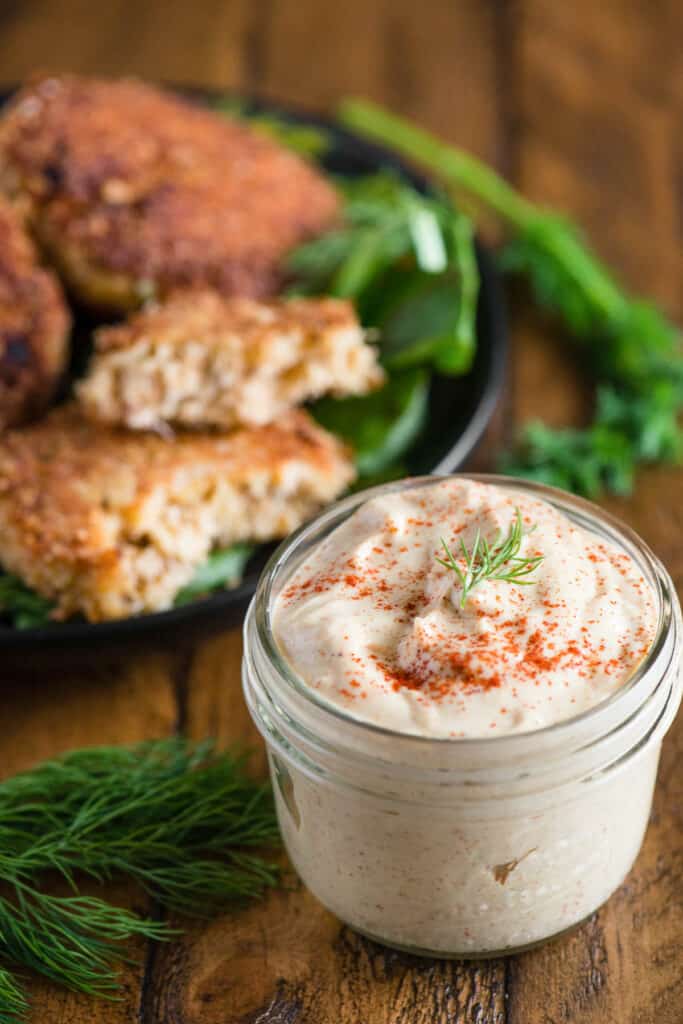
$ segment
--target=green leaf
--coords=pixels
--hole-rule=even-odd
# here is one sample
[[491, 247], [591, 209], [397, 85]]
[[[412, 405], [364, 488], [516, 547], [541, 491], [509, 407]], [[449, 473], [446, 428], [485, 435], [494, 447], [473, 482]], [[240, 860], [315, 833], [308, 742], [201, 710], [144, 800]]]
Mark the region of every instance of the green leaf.
[[51, 622], [50, 616], [54, 606], [53, 602], [39, 595], [14, 575], [0, 571], [0, 613], [7, 617], [15, 628], [20, 629], [36, 628], [47, 625]]
[[298, 247], [289, 254], [286, 261], [286, 268], [298, 278], [292, 290], [298, 293], [315, 294], [325, 290], [325, 286], [340, 265], [347, 260], [355, 244], [354, 235], [347, 230], [335, 230]]
[[397, 230], [386, 227], [369, 227], [357, 233], [354, 242], [345, 258], [333, 275], [328, 288], [329, 294], [340, 298], [359, 299], [375, 277], [384, 271], [394, 259], [404, 251], [406, 246]]
[[222, 588], [236, 587], [241, 581], [246, 564], [255, 551], [255, 546], [246, 544], [237, 544], [225, 549], [214, 551], [206, 562], [197, 572], [192, 581], [180, 590], [176, 596], [175, 605], [181, 606], [190, 602], [201, 596]]
[[359, 475], [350, 488], [351, 493], [363, 490], [406, 477], [410, 474], [406, 465], [402, 460], [393, 461], [377, 472], [371, 474]]
[[[175, 606], [184, 605], [201, 596], [222, 587], [234, 587], [240, 582], [247, 562], [255, 550], [254, 545], [238, 544], [229, 548], [214, 552], [196, 574], [192, 581], [180, 590], [175, 600]], [[54, 603], [33, 591], [18, 578], [10, 574], [0, 572], [0, 611], [16, 629], [38, 628], [50, 624]]]
[[414, 444], [424, 425], [428, 408], [429, 376], [422, 370], [410, 370], [391, 376], [381, 390], [366, 396], [342, 399], [325, 398], [312, 405], [311, 412], [321, 425], [347, 442], [354, 450], [357, 469], [360, 474], [369, 476], [380, 473], [403, 455]]
[[560, 315], [569, 329], [580, 337], [585, 337], [599, 328], [603, 330], [610, 318], [622, 312], [622, 298], [617, 287], [606, 269], [587, 247], [579, 230], [561, 216], [540, 213], [530, 218], [518, 235], [504, 248], [501, 258], [502, 269], [528, 276], [536, 299], [541, 306]]
[[450, 230], [454, 251], [454, 262], [459, 275], [459, 305], [458, 320], [455, 332], [459, 354], [447, 353], [437, 363], [437, 369], [444, 373], [466, 372], [462, 369], [454, 370], [452, 364], [469, 369], [475, 354], [477, 338], [476, 329], [477, 305], [480, 281], [474, 245], [474, 234], [472, 222], [466, 216], [458, 215], [451, 221]]
[[331, 146], [330, 134], [323, 129], [309, 124], [293, 121], [286, 117], [271, 113], [252, 112], [242, 100], [228, 96], [220, 98], [214, 105], [214, 109], [231, 118], [246, 121], [254, 128], [301, 156], [311, 159], [319, 159], [327, 153]]
[[471, 366], [474, 350], [474, 337], [461, 330], [460, 312], [461, 308], [460, 279], [452, 271], [437, 275], [417, 271], [397, 273], [393, 298], [379, 320], [381, 357], [385, 366], [391, 370], [419, 366], [435, 366], [443, 373], [455, 375], [467, 372]]
[[408, 211], [408, 224], [417, 263], [421, 270], [431, 273], [439, 273], [444, 271], [448, 264], [448, 256], [440, 224], [434, 211], [425, 207], [424, 203], [415, 205], [414, 209]]
[[424, 195], [387, 171], [339, 184], [345, 199], [345, 226], [296, 249], [288, 259], [288, 268], [296, 277], [292, 290], [294, 294], [329, 294], [354, 300], [364, 325], [379, 328], [385, 364], [394, 370], [426, 366], [448, 375], [458, 375], [469, 371], [476, 346], [476, 312], [479, 281], [471, 222], [440, 196]]

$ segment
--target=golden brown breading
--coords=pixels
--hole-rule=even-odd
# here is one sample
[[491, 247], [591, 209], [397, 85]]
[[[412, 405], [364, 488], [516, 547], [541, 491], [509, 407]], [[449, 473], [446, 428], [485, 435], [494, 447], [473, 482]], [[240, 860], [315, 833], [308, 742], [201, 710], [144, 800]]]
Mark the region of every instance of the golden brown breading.
[[233, 428], [242, 425], [253, 426], [271, 422], [294, 405], [329, 392], [338, 395], [361, 394], [381, 384], [383, 378], [374, 347], [367, 343], [351, 303], [336, 299], [302, 299], [262, 301], [235, 297], [225, 299], [212, 290], [177, 292], [164, 303], [147, 307], [119, 326], [101, 328], [95, 333], [96, 353], [77, 392], [86, 416], [101, 422], [122, 424], [132, 429], [158, 429], [164, 426]]
[[0, 199], [0, 430], [26, 421], [41, 412], [51, 397], [65, 367], [70, 320], [59, 284], [52, 274], [38, 266], [34, 249], [15, 212], [5, 200]]
[[339, 203], [335, 191], [313, 167], [249, 127], [136, 80], [105, 80], [67, 75], [41, 78], [25, 86], [8, 106], [0, 124], [0, 180], [6, 190], [24, 200], [37, 236], [77, 296], [89, 305], [116, 310], [134, 308], [152, 291], [161, 294], [173, 286], [206, 284], [228, 294], [261, 295], [274, 294], [280, 282], [280, 263], [285, 253], [301, 241], [325, 229], [335, 217]]
[[187, 434], [168, 441], [155, 435], [98, 428], [79, 418], [76, 407], [59, 407], [32, 428], [8, 432], [0, 441], [0, 563], [40, 593], [56, 601], [61, 618], [80, 611], [94, 621], [167, 608], [214, 548], [245, 540], [263, 541], [287, 534], [346, 487], [355, 474], [348, 453], [338, 441], [313, 423], [306, 413], [294, 410], [276, 425], [219, 436]]

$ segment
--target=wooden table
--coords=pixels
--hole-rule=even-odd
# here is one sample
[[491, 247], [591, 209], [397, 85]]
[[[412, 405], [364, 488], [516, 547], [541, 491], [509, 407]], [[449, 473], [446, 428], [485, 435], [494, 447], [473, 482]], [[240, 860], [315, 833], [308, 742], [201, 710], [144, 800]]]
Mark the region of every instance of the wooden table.
[[[134, 72], [154, 78], [256, 90], [287, 100], [330, 109], [346, 93], [365, 94], [391, 106], [491, 160], [531, 197], [560, 205], [583, 222], [602, 252], [632, 285], [658, 299], [674, 315], [683, 315], [681, 238], [683, 74], [683, 8], [674, 0], [576, 0], [567, 4], [551, 0], [345, 0], [337, 5], [314, 0], [152, 0], [114, 0], [94, 5], [87, 0], [6, 0], [0, 7], [0, 69], [7, 83], [38, 67], [105, 73]], [[37, 979], [30, 982], [34, 1024], [258, 1024], [674, 1024], [683, 1022], [683, 718], [666, 740], [651, 826], [637, 865], [610, 903], [572, 935], [533, 953], [475, 964], [420, 961], [385, 950], [345, 930], [304, 891], [274, 893], [265, 904], [188, 927], [183, 939], [168, 946], [138, 950], [140, 966], [126, 972], [123, 1002], [108, 1004], [67, 993]], [[102, 742], [125, 742], [182, 731], [192, 736], [217, 735], [222, 742], [253, 734], [239, 691], [240, 637], [233, 632], [194, 648], [122, 660], [118, 666], [94, 665], [86, 674], [37, 679], [21, 685], [3, 677], [2, 773], [9, 773], [69, 747]], [[508, 398], [507, 430], [534, 414], [556, 424], [582, 420], [591, 394], [558, 340], [558, 328], [542, 322], [519, 296], [513, 301], [514, 371]], [[608, 503], [650, 542], [679, 582], [683, 582], [683, 470], [655, 470], [642, 474], [633, 500]], [[119, 886], [117, 896], [144, 910], [142, 895]]]

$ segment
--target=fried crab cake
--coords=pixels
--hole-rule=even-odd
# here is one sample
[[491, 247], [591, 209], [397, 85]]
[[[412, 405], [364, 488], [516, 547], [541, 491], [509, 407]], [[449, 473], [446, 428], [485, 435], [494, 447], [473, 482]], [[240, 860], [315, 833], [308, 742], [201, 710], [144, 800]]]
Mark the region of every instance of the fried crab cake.
[[170, 441], [155, 435], [111, 430], [82, 420], [73, 405], [59, 407], [33, 427], [7, 432], [0, 440], [0, 564], [57, 605], [57, 618], [81, 612], [92, 622], [169, 608], [179, 590], [190, 581], [213, 549], [246, 540], [263, 541], [284, 536], [344, 490], [355, 476], [349, 452], [304, 412], [292, 411], [274, 425], [222, 435], [184, 434]]
[[50, 400], [64, 370], [68, 352], [69, 316], [59, 284], [52, 274], [38, 265], [33, 245], [27, 236], [16, 213], [5, 200], [0, 199], [0, 430], [25, 422], [40, 413]]
[[100, 310], [122, 311], [137, 307], [145, 296], [165, 294], [173, 286], [209, 285], [226, 294], [261, 296], [275, 294], [280, 284], [282, 258], [292, 247], [328, 228], [338, 213], [338, 198], [334, 189], [315, 168], [251, 127], [136, 80], [106, 80], [67, 75], [30, 81], [10, 102], [0, 124], [0, 182], [5, 191], [22, 201], [36, 236], [79, 301]]
[[212, 291], [177, 293], [162, 304], [148, 306], [121, 325], [102, 328], [95, 332], [95, 355], [77, 393], [85, 414], [95, 420], [136, 429], [159, 429], [165, 426], [233, 428], [240, 425], [255, 426], [271, 422], [292, 406], [329, 392], [337, 396], [362, 394], [381, 384], [384, 376], [377, 362], [376, 349], [367, 341], [351, 304], [339, 299], [301, 299], [260, 301], [242, 298], [224, 298]]

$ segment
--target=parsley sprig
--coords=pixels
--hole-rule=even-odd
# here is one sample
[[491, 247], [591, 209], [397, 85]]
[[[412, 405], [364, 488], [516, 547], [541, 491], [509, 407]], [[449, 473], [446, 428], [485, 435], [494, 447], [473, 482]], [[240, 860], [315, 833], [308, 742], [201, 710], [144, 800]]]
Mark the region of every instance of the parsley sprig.
[[535, 571], [544, 559], [544, 555], [523, 556], [519, 554], [524, 537], [534, 530], [524, 531], [520, 509], [516, 508], [513, 522], [506, 537], [501, 530], [492, 542], [487, 541], [478, 528], [472, 546], [469, 550], [461, 537], [459, 546], [465, 568], [459, 564], [444, 538], [440, 541], [446, 557], [436, 559], [441, 565], [455, 573], [462, 587], [460, 608], [464, 609], [468, 598], [473, 588], [485, 580], [498, 581], [520, 585], [530, 585], [538, 581], [526, 578]]

